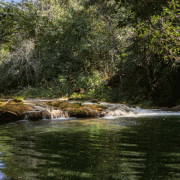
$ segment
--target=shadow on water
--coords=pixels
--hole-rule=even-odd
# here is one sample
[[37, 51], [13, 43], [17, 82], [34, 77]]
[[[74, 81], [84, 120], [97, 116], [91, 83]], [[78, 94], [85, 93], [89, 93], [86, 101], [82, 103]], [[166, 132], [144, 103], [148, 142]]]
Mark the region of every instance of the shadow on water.
[[0, 155], [0, 159], [6, 164], [6, 168], [1, 170], [8, 178], [34, 180], [40, 179], [47, 180], [79, 180], [83, 179], [104, 180], [128, 180], [132, 179], [145, 180], [159, 180], [180, 179], [180, 150], [179, 135], [180, 123], [179, 118], [141, 118], [137, 119], [127, 118], [123, 118], [115, 120], [95, 120], [91, 122], [88, 120], [81, 121], [61, 122], [41, 124], [21, 124], [9, 125], [0, 128], [5, 133], [0, 133], [0, 144], [2, 144], [0, 151], [3, 152], [3, 156]]
[[175, 118], [154, 118], [148, 120], [144, 118], [139, 120], [139, 125], [134, 126], [126, 130], [121, 132], [120, 144], [117, 149], [122, 149], [121, 153], [121, 158], [124, 158], [131, 168], [133, 169], [132, 172], [136, 172], [138, 175], [140, 180], [149, 179], [157, 180], [172, 179], [180, 179], [180, 141], [179, 143], [180, 135], [179, 131], [180, 125], [179, 118], [174, 119]]

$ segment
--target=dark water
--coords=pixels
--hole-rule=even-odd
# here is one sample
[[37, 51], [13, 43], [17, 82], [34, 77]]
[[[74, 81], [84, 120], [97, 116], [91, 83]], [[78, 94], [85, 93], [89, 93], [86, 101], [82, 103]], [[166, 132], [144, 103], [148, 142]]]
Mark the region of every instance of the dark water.
[[9, 179], [14, 180], [18, 179], [25, 180], [80, 180], [84, 179], [97, 180], [175, 180], [180, 179], [180, 117], [157, 117], [152, 118], [122, 118], [111, 120], [90, 120], [52, 121], [42, 121], [36, 122], [20, 121], [16, 123], [0, 126], [0, 180]]

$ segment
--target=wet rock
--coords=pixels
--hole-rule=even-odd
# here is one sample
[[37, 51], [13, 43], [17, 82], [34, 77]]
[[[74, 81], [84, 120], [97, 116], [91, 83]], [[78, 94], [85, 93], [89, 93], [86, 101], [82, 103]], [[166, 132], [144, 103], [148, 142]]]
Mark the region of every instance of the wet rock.
[[122, 104], [118, 104], [117, 106], [113, 106], [108, 108], [108, 109], [104, 111], [105, 113], [105, 115], [112, 116], [124, 116], [132, 114], [131, 115], [137, 114], [134, 112], [138, 109], [134, 108], [136, 109], [133, 109], [127, 106]]
[[0, 109], [0, 124], [4, 123], [8, 123], [13, 122], [18, 120], [22, 120], [24, 117], [23, 112], [27, 111], [31, 109], [32, 108], [26, 105], [22, 103], [24, 102], [15, 102], [10, 99], [6, 101], [2, 103], [1, 102]]
[[43, 110], [45, 111], [42, 111], [42, 119], [51, 119], [52, 117], [51, 112], [47, 110]]
[[35, 121], [42, 119], [43, 119], [43, 111], [27, 111], [23, 113], [25, 116], [25, 118], [23, 119]]
[[174, 107], [172, 107], [171, 110], [178, 111], [180, 111], [180, 105]]
[[90, 101], [90, 102], [95, 103], [99, 103], [101, 102], [97, 99], [93, 99], [91, 100]]
[[21, 117], [18, 113], [9, 111], [0, 111], [0, 124], [8, 123], [17, 121], [22, 119], [22, 115]]
[[23, 119], [28, 120], [30, 120], [35, 121], [43, 119], [52, 119], [62, 117], [68, 117], [68, 113], [65, 111], [61, 110], [57, 110], [51, 109], [53, 110], [43, 110], [39, 111], [39, 110], [28, 111], [24, 113], [25, 118]]
[[106, 112], [102, 111], [99, 112], [99, 117], [104, 117], [106, 114]]
[[99, 113], [94, 110], [91, 109], [86, 107], [81, 107], [83, 108], [72, 108], [67, 110], [69, 117], [85, 118], [92, 117], [98, 117], [99, 115]]
[[51, 114], [51, 119], [63, 117], [65, 118], [68, 117], [68, 113], [66, 111], [60, 110], [53, 110], [49, 113]]

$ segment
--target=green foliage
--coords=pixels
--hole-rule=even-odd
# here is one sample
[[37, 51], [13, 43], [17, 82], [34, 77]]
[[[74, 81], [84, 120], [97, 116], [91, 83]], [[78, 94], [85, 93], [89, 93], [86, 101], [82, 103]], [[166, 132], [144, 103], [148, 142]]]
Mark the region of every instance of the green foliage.
[[101, 101], [112, 102], [119, 102], [121, 100], [117, 89], [114, 89], [110, 87], [106, 86], [104, 86], [104, 82], [102, 82], [101, 85], [98, 86], [94, 89], [92, 89], [88, 91], [83, 94], [75, 93], [72, 94], [69, 99], [76, 100], [90, 100], [94, 98], [95, 98]]
[[93, 96], [92, 95], [88, 95], [87, 93], [82, 94], [76, 93], [74, 93], [70, 95], [69, 100], [89, 100], [93, 98]]
[[3, 47], [1, 47], [0, 52], [0, 81], [2, 84], [2, 81], [4, 77], [4, 76], [7, 72], [8, 70], [11, 66], [9, 63], [9, 54], [10, 54], [8, 50], [7, 50]]
[[89, 91], [94, 89], [98, 87], [101, 84], [104, 77], [102, 73], [97, 72], [99, 71], [94, 71], [91, 73], [86, 74], [84, 73], [80, 74], [77, 78], [77, 80], [75, 84], [75, 87], [83, 88], [86, 90], [84, 91]]
[[[45, 34], [43, 42], [45, 42], [46, 46], [43, 50], [43, 56], [41, 62], [41, 67], [48, 77], [58, 77], [59, 74], [63, 75], [71, 72], [72, 73], [79, 72], [84, 66], [84, 61], [79, 59], [79, 50], [83, 45], [86, 41], [87, 35], [90, 30], [88, 19], [84, 18], [86, 17], [79, 16], [69, 19], [69, 15], [67, 15], [68, 22], [64, 22], [64, 18], [63, 20], [56, 20], [56, 19], [53, 21], [58, 21], [58, 24], [56, 24], [56, 27]], [[59, 28], [59, 23], [62, 24]]]
[[119, 91], [122, 97], [128, 101], [133, 101], [133, 103], [138, 103], [146, 101], [150, 101], [159, 105], [171, 105], [176, 102], [175, 97], [179, 97], [177, 93], [175, 94], [178, 82], [174, 79], [178, 74], [178, 68], [175, 66], [179, 64], [179, 25], [179, 1], [164, 1], [161, 3], [154, 1], [149, 2], [144, 0], [140, 1], [132, 0], [134, 1], [119, 1], [119, 10], [125, 14], [124, 18], [119, 21], [119, 26], [120, 28], [131, 26], [134, 28], [132, 35], [127, 39], [129, 43], [128, 42], [123, 52], [122, 59], [119, 64], [120, 74], [121, 81], [119, 85]]
[[47, 88], [41, 87], [32, 88], [34, 87], [29, 87], [27, 88], [17, 94], [25, 98], [27, 97], [30, 98], [52, 98], [64, 96], [63, 95], [62, 90], [57, 87], [54, 88], [50, 87], [46, 89]]
[[[128, 20], [125, 26], [130, 25], [134, 27], [140, 41], [138, 43], [141, 48], [147, 47], [148, 51], [161, 55], [163, 55], [163, 59], [166, 60], [170, 59], [176, 64], [179, 60], [179, 37], [180, 33], [178, 23], [179, 25], [179, 5], [180, 7], [179, 1], [164, 1], [160, 3], [156, 2], [138, 1], [135, 0], [131, 1], [121, 1], [120, 6], [122, 8], [127, 7], [126, 10], [127, 16], [125, 16]], [[123, 27], [124, 20], [119, 21], [119, 27]]]
[[[0, 92], [12, 94], [18, 91], [25, 97], [66, 97], [86, 99], [89, 98], [97, 98], [104, 101], [130, 101], [136, 103], [147, 101], [151, 101], [162, 104], [166, 103], [171, 105], [175, 100], [175, 95], [178, 91], [177, 81], [179, 74], [178, 68], [180, 51], [179, 46], [180, 29], [179, 24], [180, 15], [179, 8], [180, 5], [178, 0], [158, 2], [160, 1], [130, 0], [109, 0], [85, 1], [81, 0], [55, 1], [37, 0], [33, 2], [29, 1], [18, 3], [0, 3]], [[106, 79], [110, 76], [112, 76], [118, 72], [119, 78], [118, 82], [111, 87], [106, 86]], [[72, 91], [77, 88], [84, 88], [85, 94], [76, 94]]]
[[96, 98], [102, 101], [114, 102], [118, 102], [119, 101], [119, 97], [117, 89], [114, 89], [110, 87], [106, 86], [105, 87], [106, 82], [104, 79], [104, 75], [98, 72], [99, 71], [94, 71], [92, 74], [88, 75], [83, 74], [79, 76], [74, 86], [77, 87], [85, 89], [85, 93], [84, 94], [74, 93], [69, 97], [72, 99], [77, 99], [86, 100], [94, 98]]

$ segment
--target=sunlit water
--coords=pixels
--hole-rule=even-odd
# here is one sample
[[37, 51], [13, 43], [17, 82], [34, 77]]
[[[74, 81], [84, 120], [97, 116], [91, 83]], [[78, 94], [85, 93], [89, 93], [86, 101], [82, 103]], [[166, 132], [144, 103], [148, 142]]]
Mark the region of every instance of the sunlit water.
[[160, 114], [162, 116], [130, 117], [121, 117], [102, 119], [85, 119], [79, 120], [75, 119], [43, 120], [37, 122], [21, 121], [4, 125], [0, 125], [0, 180], [4, 180], [8, 179], [14, 180], [18, 179], [25, 180], [80, 180], [82, 179], [97, 180], [175, 180], [180, 179], [180, 116], [170, 116]]

